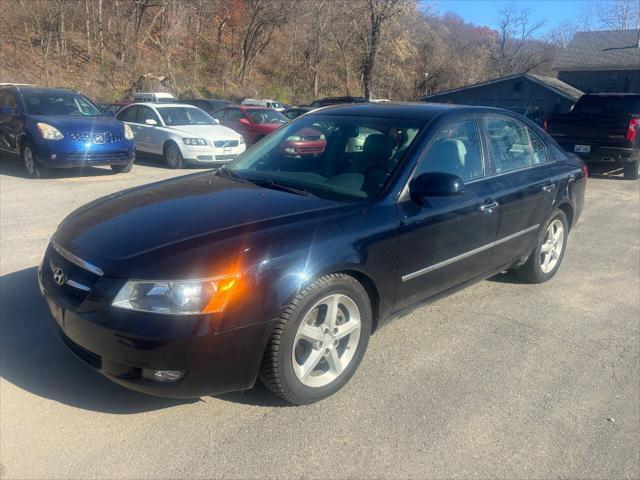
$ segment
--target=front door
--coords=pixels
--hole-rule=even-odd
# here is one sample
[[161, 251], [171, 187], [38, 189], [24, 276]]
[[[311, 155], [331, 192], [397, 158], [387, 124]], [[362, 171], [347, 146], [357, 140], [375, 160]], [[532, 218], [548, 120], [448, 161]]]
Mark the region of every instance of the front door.
[[398, 203], [399, 225], [399, 268], [400, 274], [397, 306], [401, 308], [438, 293], [483, 274], [489, 269], [492, 251], [497, 232], [499, 215], [494, 207], [492, 180], [485, 176], [485, 166], [477, 121], [473, 117], [455, 121], [442, 129], [418, 166], [414, 176], [429, 172], [443, 172], [455, 174], [465, 182], [465, 192], [460, 196], [427, 197], [419, 204], [410, 199]]
[[552, 207], [558, 183], [551, 178], [550, 166], [547, 162], [549, 156], [541, 139], [523, 123], [513, 118], [497, 115], [489, 115], [484, 118], [485, 131], [495, 174], [492, 178], [495, 199], [499, 204], [500, 221], [498, 230], [497, 241], [491, 264], [496, 268], [510, 264], [529, 251], [533, 246], [538, 233]]

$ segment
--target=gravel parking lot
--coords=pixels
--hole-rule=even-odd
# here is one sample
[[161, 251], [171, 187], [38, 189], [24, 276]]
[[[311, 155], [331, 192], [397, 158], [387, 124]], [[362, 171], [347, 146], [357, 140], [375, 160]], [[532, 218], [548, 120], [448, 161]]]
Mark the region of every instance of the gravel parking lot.
[[128, 174], [114, 175], [108, 170], [90, 169], [81, 177], [74, 171], [41, 181], [25, 179], [18, 161], [3, 159], [0, 181], [0, 301], [1, 305], [0, 396], [0, 475], [4, 478], [230, 478], [299, 477], [452, 478], [640, 478], [640, 185], [603, 172], [588, 180], [586, 212], [570, 237], [563, 266], [552, 282], [532, 287], [505, 273], [398, 319], [374, 335], [360, 370], [343, 391], [321, 403], [299, 408], [283, 406], [263, 388], [194, 401], [175, 401], [141, 395], [116, 386], [75, 359], [49, 330], [46, 307], [37, 290], [36, 267], [56, 226], [70, 211], [94, 198], [132, 186], [183, 174], [145, 161]]

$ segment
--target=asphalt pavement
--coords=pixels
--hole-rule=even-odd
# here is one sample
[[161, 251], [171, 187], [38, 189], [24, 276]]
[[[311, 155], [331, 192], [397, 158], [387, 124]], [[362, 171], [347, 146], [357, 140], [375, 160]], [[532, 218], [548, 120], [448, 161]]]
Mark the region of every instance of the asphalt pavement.
[[127, 174], [115, 175], [104, 169], [64, 172], [45, 180], [26, 179], [17, 160], [1, 159], [0, 182], [0, 477], [7, 478], [450, 478], [640, 478], [640, 183], [621, 179], [618, 172], [600, 172], [588, 181], [586, 211], [570, 236], [563, 264], [555, 279], [543, 285], [527, 285], [505, 273], [401, 317], [374, 334], [359, 371], [341, 392], [322, 402], [306, 407], [286, 407], [261, 386], [249, 391], [187, 401], [168, 400], [135, 393], [111, 383], [75, 358], [49, 330], [46, 306], [39, 296], [35, 269], [57, 224], [72, 210], [97, 197], [129, 187], [187, 173], [163, 168], [147, 160]]

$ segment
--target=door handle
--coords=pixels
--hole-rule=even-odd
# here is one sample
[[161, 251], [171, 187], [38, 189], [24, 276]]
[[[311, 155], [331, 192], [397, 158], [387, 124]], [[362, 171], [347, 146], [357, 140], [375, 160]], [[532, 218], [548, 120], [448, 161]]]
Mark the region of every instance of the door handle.
[[493, 213], [494, 209], [496, 209], [499, 205], [499, 203], [494, 201], [494, 202], [488, 204], [484, 204], [479, 207], [479, 210], [483, 212], [489, 213]]
[[549, 184], [551, 185], [546, 185], [542, 187], [542, 190], [546, 192], [551, 192], [555, 190], [556, 188], [556, 184]]

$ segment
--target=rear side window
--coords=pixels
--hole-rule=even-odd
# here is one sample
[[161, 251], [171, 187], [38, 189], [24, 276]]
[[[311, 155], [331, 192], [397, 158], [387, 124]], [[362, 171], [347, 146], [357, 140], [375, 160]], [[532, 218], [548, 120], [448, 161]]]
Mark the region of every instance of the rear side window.
[[480, 178], [484, 174], [478, 126], [474, 119], [458, 121], [446, 126], [438, 135], [426, 156], [417, 169], [416, 175], [431, 172], [442, 172], [454, 174], [461, 178], [464, 182]]
[[134, 106], [126, 108], [117, 114], [116, 118], [121, 121], [125, 122], [138, 123], [138, 118], [137, 120], [138, 112], [138, 106]]
[[11, 108], [15, 111], [17, 108], [17, 104], [15, 96], [11, 91], [6, 90], [4, 91], [0, 91], [0, 107], [5, 108]]
[[486, 128], [489, 135], [489, 142], [496, 173], [498, 174], [533, 166], [534, 162], [526, 126], [514, 120], [505, 118], [492, 116], [485, 119]]
[[140, 123], [145, 123], [146, 119], [155, 120], [159, 125], [160, 123], [159, 119], [158, 117], [152, 109], [148, 107], [139, 107], [141, 110], [139, 116], [140, 120]]
[[544, 143], [537, 134], [536, 134], [530, 129], [528, 129], [529, 134], [532, 148], [533, 157], [533, 161], [534, 165], [542, 164], [548, 161], [545, 144]]

